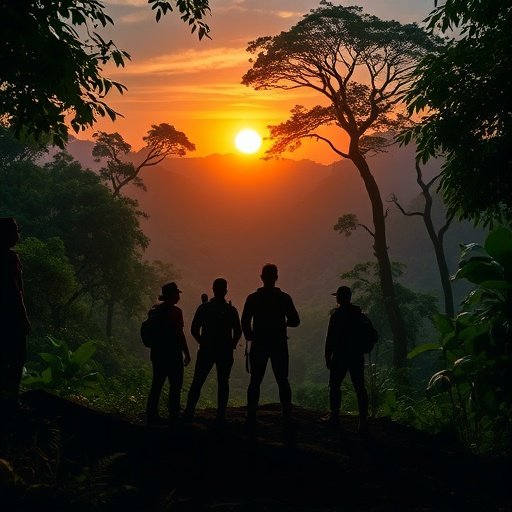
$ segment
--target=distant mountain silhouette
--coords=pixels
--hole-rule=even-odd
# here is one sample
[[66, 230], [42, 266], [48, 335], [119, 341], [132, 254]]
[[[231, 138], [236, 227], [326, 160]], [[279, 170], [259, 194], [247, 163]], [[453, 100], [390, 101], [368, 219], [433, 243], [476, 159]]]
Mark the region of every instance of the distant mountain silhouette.
[[[171, 158], [154, 167], [143, 169], [140, 175], [147, 187], [147, 192], [131, 187], [123, 189], [124, 193], [138, 200], [141, 209], [150, 216], [141, 223], [151, 242], [146, 257], [173, 263], [181, 272], [182, 286], [190, 291], [194, 297], [183, 297], [184, 305], [189, 300], [198, 305], [200, 292], [209, 292], [213, 279], [221, 275], [229, 281], [229, 296], [238, 307], [242, 306], [245, 296], [261, 284], [259, 274], [262, 265], [268, 261], [275, 262], [280, 270], [279, 285], [294, 296], [298, 306], [332, 304], [330, 292], [340, 284], [339, 275], [361, 261], [374, 260], [371, 236], [362, 228], [347, 238], [334, 231], [333, 226], [342, 214], [356, 213], [360, 222], [372, 229], [370, 203], [357, 169], [350, 161], [343, 160], [326, 166], [307, 160], [296, 161], [287, 159], [267, 161], [229, 154], [217, 155], [200, 158]], [[407, 280], [416, 290], [431, 291], [440, 290], [434, 256], [424, 227], [419, 217], [404, 217], [389, 203], [388, 236], [391, 259], [408, 264]], [[417, 199], [419, 192], [414, 169], [414, 147], [395, 148], [368, 159], [385, 202], [393, 192], [407, 209]], [[450, 229], [446, 238], [446, 246], [453, 271], [460, 253], [459, 244], [478, 241], [483, 237], [468, 225], [460, 224]], [[93, 142], [74, 140], [67, 150], [84, 166], [99, 169], [91, 156]], [[439, 162], [428, 165], [425, 171], [426, 180], [438, 172]], [[136, 162], [141, 156], [134, 154], [129, 157]]]

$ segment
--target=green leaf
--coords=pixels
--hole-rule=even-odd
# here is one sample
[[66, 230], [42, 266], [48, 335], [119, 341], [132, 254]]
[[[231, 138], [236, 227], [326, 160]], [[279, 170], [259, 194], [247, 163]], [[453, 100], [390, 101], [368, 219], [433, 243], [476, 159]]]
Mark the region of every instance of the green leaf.
[[64, 366], [63, 362], [61, 358], [53, 354], [47, 353], [40, 353], [40, 357], [44, 360], [49, 363], [51, 367], [56, 369], [60, 371], [64, 371]]
[[503, 268], [497, 263], [491, 260], [486, 262], [480, 261], [470, 261], [461, 265], [454, 278], [455, 279], [466, 279], [475, 284], [479, 284], [485, 281], [490, 281], [503, 280]]
[[430, 351], [439, 351], [441, 350], [441, 346], [437, 343], [431, 342], [433, 343], [428, 343], [422, 344], [416, 347], [411, 351], [407, 354], [407, 359], [411, 359], [425, 352]]
[[489, 234], [485, 242], [485, 248], [489, 255], [496, 259], [503, 267], [512, 266], [512, 230], [505, 228], [499, 228]]
[[71, 355], [70, 362], [75, 365], [79, 366], [81, 365], [90, 359], [97, 349], [95, 341], [89, 341], [84, 343]]

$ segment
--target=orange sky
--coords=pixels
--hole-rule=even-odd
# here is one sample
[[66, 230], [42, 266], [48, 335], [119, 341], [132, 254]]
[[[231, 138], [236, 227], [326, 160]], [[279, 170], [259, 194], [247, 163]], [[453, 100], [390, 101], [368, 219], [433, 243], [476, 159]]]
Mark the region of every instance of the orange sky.
[[[113, 123], [108, 119], [101, 119], [94, 128], [110, 133], [118, 132], [138, 151], [143, 145], [142, 138], [153, 124], [168, 123], [183, 131], [196, 146], [196, 151], [189, 156], [206, 156], [211, 154], [237, 152], [234, 143], [235, 134], [243, 128], [254, 128], [265, 138], [268, 125], [286, 121], [292, 108], [297, 104], [312, 106], [322, 100], [317, 95], [313, 96], [305, 90], [280, 92], [256, 91], [240, 84], [242, 76], [250, 67], [246, 43], [261, 36], [274, 35], [291, 27], [310, 9], [318, 7], [320, 1], [306, 0], [210, 0], [212, 15], [207, 21], [210, 26], [212, 39], [199, 41], [195, 34], [191, 35], [188, 26], [181, 21], [176, 13], [164, 16], [157, 25], [146, 0], [115, 0], [104, 2], [107, 13], [115, 20], [115, 26], [100, 34], [111, 39], [132, 57], [124, 69], [106, 68], [105, 75], [128, 86], [128, 91], [121, 95], [114, 91], [107, 98], [107, 103], [125, 118], [120, 117]], [[434, 7], [433, 0], [362, 0], [336, 2], [342, 5], [361, 5], [365, 11], [385, 19], [395, 19], [403, 23], [420, 22]], [[326, 164], [337, 160], [336, 155], [322, 143], [309, 142], [290, 156], [295, 159], [306, 158]], [[76, 135], [81, 139], [91, 138], [94, 129]], [[266, 147], [265, 142], [259, 152], [246, 158], [261, 157]]]

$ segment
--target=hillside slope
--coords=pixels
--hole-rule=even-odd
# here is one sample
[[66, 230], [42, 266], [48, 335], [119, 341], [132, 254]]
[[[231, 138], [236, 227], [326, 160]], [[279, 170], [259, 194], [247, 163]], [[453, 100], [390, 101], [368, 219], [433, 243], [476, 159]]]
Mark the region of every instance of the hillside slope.
[[[83, 510], [155, 512], [246, 511], [254, 512], [387, 511], [452, 511], [511, 512], [512, 503], [508, 486], [510, 459], [474, 456], [465, 452], [447, 435], [430, 435], [398, 425], [386, 419], [373, 419], [368, 437], [360, 437], [356, 432], [357, 418], [345, 416], [339, 429], [331, 429], [323, 423], [318, 412], [297, 408], [295, 412], [296, 424], [293, 429], [283, 429], [279, 406], [270, 404], [261, 407], [257, 435], [249, 437], [243, 427], [244, 408], [229, 408], [228, 413], [229, 422], [225, 428], [215, 428], [212, 410], [200, 410], [195, 423], [172, 428], [135, 425], [36, 390], [22, 397], [34, 409], [3, 427], [0, 458], [6, 458], [6, 446], [17, 443], [18, 452], [28, 456], [36, 447], [40, 454], [53, 450], [53, 456], [61, 457], [57, 470], [48, 483], [30, 488], [8, 481], [6, 470], [2, 473], [0, 502], [10, 511], [71, 510], [79, 512]], [[42, 481], [52, 466], [52, 456], [47, 456], [46, 465], [41, 454], [36, 472], [28, 477]], [[51, 443], [45, 447], [45, 437], [59, 438], [58, 449]]]

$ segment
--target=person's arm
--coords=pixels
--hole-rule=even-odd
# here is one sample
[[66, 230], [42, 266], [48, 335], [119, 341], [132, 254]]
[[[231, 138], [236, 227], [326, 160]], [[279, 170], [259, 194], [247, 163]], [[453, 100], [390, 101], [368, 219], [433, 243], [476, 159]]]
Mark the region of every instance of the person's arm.
[[191, 333], [193, 337], [197, 342], [199, 344], [201, 344], [201, 330], [202, 322], [201, 317], [202, 319], [201, 311], [202, 309], [200, 305], [197, 309], [192, 321], [191, 326]]
[[240, 320], [237, 309], [233, 306], [232, 309], [232, 313], [233, 319], [232, 324], [233, 346], [235, 349], [242, 335], [242, 332]]
[[286, 320], [287, 318], [286, 325], [288, 327], [295, 327], [299, 326], [300, 322], [300, 318], [298, 313], [295, 307], [291, 296], [287, 296], [288, 300], [287, 308], [286, 313]]
[[243, 332], [244, 336], [247, 341], [252, 341], [253, 331], [252, 322], [253, 314], [253, 310], [250, 298], [248, 297], [246, 301], [242, 312], [241, 323], [241, 328]]
[[184, 366], [186, 366], [191, 362], [191, 358], [188, 347], [185, 335], [183, 330], [181, 330], [180, 335], [180, 342], [184, 356]]
[[329, 322], [326, 339], [325, 344], [324, 356], [325, 356], [326, 367], [330, 370], [332, 358], [334, 350], [334, 325], [333, 316], [331, 315]]
[[181, 348], [181, 350], [184, 355], [184, 365], [186, 366], [190, 363], [191, 359], [186, 339], [184, 332], [184, 326], [183, 315], [181, 309], [175, 306], [172, 310], [171, 324], [175, 330], [176, 335]]

